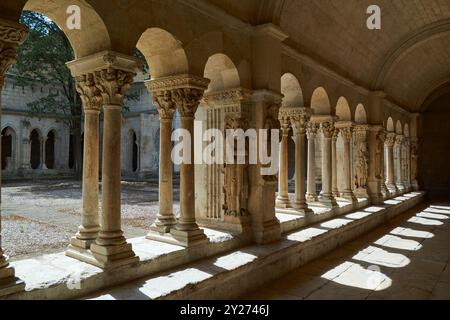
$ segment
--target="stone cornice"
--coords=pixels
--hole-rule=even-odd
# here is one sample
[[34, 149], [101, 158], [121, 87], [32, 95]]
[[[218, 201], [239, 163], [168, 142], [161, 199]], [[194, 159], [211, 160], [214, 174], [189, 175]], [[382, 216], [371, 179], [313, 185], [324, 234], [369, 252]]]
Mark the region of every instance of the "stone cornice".
[[252, 92], [252, 100], [256, 102], [267, 102], [267, 101], [281, 105], [282, 101], [284, 97], [281, 93], [266, 89], [260, 89]]
[[255, 34], [260, 35], [268, 35], [282, 42], [282, 41], [286, 40], [289, 36], [284, 32], [282, 31], [280, 27], [277, 26], [272, 23], [268, 23], [266, 24], [258, 25], [254, 27]]
[[134, 57], [111, 51], [103, 51], [98, 53], [69, 62], [65, 65], [71, 70], [72, 76], [76, 77], [90, 73], [94, 73], [106, 69], [111, 69], [118, 70], [129, 73], [136, 73], [142, 70], [142, 64], [139, 60]]
[[206, 91], [209, 85], [210, 80], [205, 78], [187, 74], [182, 74], [184, 75], [179, 75], [160, 78], [156, 79], [152, 79], [145, 82], [146, 85], [149, 91], [152, 92], [171, 90], [180, 89], [196, 89]]
[[210, 93], [206, 93], [203, 98], [203, 102], [207, 105], [212, 108], [220, 108], [230, 106], [235, 106], [239, 105], [243, 101], [250, 100], [252, 94], [251, 90], [246, 89], [242, 88], [235, 88], [237, 89], [232, 89], [216, 92]]

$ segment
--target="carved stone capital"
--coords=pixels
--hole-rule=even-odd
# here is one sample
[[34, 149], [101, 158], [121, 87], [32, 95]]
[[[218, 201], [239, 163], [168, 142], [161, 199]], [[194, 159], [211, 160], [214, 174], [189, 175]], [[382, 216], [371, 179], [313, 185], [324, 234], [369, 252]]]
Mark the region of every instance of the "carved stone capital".
[[94, 76], [92, 73], [88, 73], [88, 74], [75, 77], [76, 85], [76, 89], [79, 94], [82, 101], [83, 107], [86, 112], [90, 110], [95, 111], [100, 111], [100, 108], [102, 100], [102, 96], [99, 89], [96, 85], [94, 80]]
[[341, 136], [345, 143], [346, 142], [350, 142], [352, 139], [353, 135], [353, 131], [354, 131], [353, 127], [341, 127], [339, 129]]
[[149, 91], [154, 95], [159, 95], [158, 92], [165, 92], [170, 91], [172, 100], [174, 102], [180, 113], [181, 117], [194, 117], [194, 116], [206, 90], [209, 86], [210, 80], [208, 79], [191, 75], [179, 75], [177, 76], [173, 76], [150, 80], [146, 84]]
[[27, 37], [28, 33], [28, 29], [26, 26], [6, 20], [0, 19], [0, 81], [3, 86], [3, 77], [9, 67], [15, 63], [17, 54], [16, 53], [17, 47], [23, 43]]
[[180, 113], [180, 117], [194, 117], [199, 105], [201, 100], [203, 96], [204, 91], [199, 89], [193, 88], [181, 88], [179, 89], [174, 89], [170, 92], [172, 92], [172, 97]]
[[396, 139], [396, 134], [394, 133], [388, 133], [386, 136], [385, 142], [386, 146], [390, 148], [394, 146]]
[[334, 123], [330, 121], [326, 121], [321, 123], [320, 124], [320, 130], [324, 137], [325, 138], [330, 139], [333, 137], [335, 129], [334, 127]]
[[103, 100], [103, 105], [113, 105], [122, 106], [124, 101], [124, 96], [127, 90], [132, 86], [135, 73], [116, 69], [111, 67], [109, 68], [100, 70], [95, 72], [94, 79], [96, 86], [100, 92]]
[[367, 136], [369, 129], [370, 129], [368, 125], [358, 125], [354, 127], [354, 129], [355, 137], [357, 141], [361, 141], [365, 142], [367, 140]]
[[401, 146], [403, 144], [404, 140], [405, 137], [402, 135], [396, 135], [395, 140], [395, 145], [397, 146]]
[[307, 131], [307, 136], [309, 140], [314, 139], [315, 139], [320, 128], [320, 126], [318, 123], [310, 122], [307, 125], [306, 129]]
[[246, 114], [234, 113], [230, 113], [225, 116], [225, 130], [236, 130], [241, 129], [245, 131], [249, 128], [249, 120]]
[[160, 119], [172, 120], [174, 114], [176, 110], [176, 105], [173, 99], [172, 98], [172, 94], [170, 90], [166, 90], [162, 91], [156, 91], [156, 92], [152, 94], [153, 101], [157, 109], [160, 116]]
[[311, 117], [311, 109], [307, 108], [280, 108], [280, 124], [282, 119], [287, 119], [287, 120], [295, 131], [295, 134], [305, 134], [307, 129], [307, 124]]
[[209, 93], [204, 95], [203, 100], [206, 105], [211, 108], [219, 108], [239, 106], [242, 101], [246, 101], [251, 99], [251, 91], [246, 89], [241, 88], [232, 89], [223, 91]]

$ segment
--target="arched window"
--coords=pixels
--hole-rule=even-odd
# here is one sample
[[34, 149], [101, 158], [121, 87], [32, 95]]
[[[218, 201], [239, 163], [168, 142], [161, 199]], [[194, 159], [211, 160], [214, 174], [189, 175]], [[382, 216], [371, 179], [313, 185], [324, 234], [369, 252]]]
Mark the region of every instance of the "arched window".
[[31, 132], [30, 137], [30, 164], [32, 169], [35, 170], [39, 168], [41, 163], [41, 141], [40, 143], [41, 137], [39, 133], [36, 129]]
[[45, 152], [46, 158], [45, 156], [46, 167], [49, 169], [54, 169], [55, 167], [55, 133], [53, 130], [48, 133], [47, 138], [45, 145]]

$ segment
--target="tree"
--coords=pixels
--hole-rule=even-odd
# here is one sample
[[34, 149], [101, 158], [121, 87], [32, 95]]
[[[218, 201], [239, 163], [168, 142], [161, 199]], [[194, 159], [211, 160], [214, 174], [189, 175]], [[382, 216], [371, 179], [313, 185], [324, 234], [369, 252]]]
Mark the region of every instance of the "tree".
[[74, 136], [73, 147], [74, 170], [77, 176], [81, 176], [82, 169], [81, 140], [82, 108], [81, 101], [77, 92], [74, 79], [65, 64], [74, 59], [74, 52], [64, 32], [52, 21], [44, 16], [34, 12], [24, 11], [21, 18], [21, 22], [29, 27], [29, 34], [28, 38], [18, 51], [18, 62], [11, 70], [16, 75], [18, 84], [24, 86], [32, 86], [36, 83], [54, 88], [45, 96], [28, 104], [29, 114], [34, 117], [53, 116], [59, 121], [64, 122], [70, 129], [70, 133]]
[[[28, 11], [24, 11], [21, 17], [21, 22], [30, 28], [28, 38], [18, 51], [18, 62], [11, 70], [15, 74], [18, 85], [31, 86], [36, 83], [54, 88], [47, 95], [28, 104], [28, 112], [30, 116], [40, 118], [51, 115], [68, 126], [73, 137], [73, 148], [74, 170], [77, 176], [81, 178], [82, 170], [82, 156], [81, 137], [83, 118], [82, 102], [76, 89], [76, 84], [66, 64], [74, 59], [74, 53], [70, 43], [63, 31], [52, 21], [39, 13]], [[142, 62], [145, 72], [148, 73], [149, 67], [143, 55], [136, 49], [133, 55]], [[135, 92], [130, 91], [125, 97], [129, 102], [139, 100], [139, 95]], [[124, 113], [130, 109], [125, 104]]]

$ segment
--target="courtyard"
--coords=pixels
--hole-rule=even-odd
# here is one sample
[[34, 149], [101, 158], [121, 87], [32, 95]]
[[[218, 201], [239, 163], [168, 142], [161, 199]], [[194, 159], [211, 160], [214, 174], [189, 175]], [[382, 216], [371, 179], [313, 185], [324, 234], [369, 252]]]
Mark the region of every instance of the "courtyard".
[[[39, 180], [37, 181], [4, 182], [2, 186], [2, 201], [1, 205], [2, 219], [2, 237], [4, 249], [12, 261], [24, 259], [65, 250], [70, 239], [76, 231], [81, 221], [82, 199], [81, 181], [71, 180]], [[151, 225], [155, 221], [158, 211], [158, 180], [150, 180], [145, 182], [128, 182], [122, 181], [122, 218], [124, 234], [128, 238], [142, 237], [146, 235]], [[174, 208], [176, 215], [179, 210], [178, 196], [176, 194]], [[99, 205], [101, 209], [101, 199]]]

